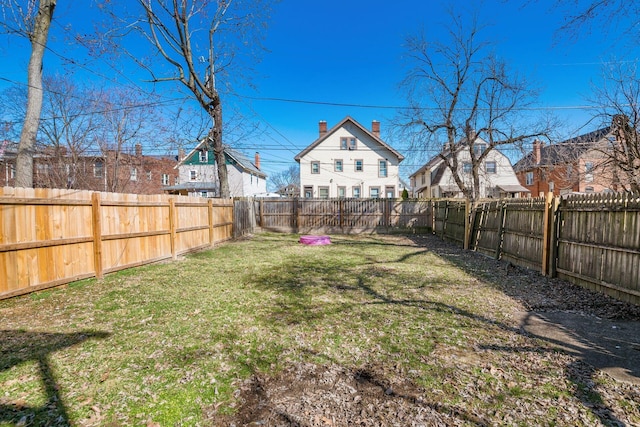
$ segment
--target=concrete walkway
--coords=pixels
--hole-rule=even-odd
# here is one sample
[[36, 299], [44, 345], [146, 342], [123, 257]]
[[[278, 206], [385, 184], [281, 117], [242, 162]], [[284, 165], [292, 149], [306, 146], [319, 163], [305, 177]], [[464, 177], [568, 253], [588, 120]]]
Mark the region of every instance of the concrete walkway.
[[533, 312], [518, 312], [517, 316], [523, 329], [532, 336], [539, 338], [575, 355], [598, 370], [602, 370], [617, 380], [640, 385], [640, 322], [622, 321], [613, 321], [592, 316], [563, 311], [537, 313]]

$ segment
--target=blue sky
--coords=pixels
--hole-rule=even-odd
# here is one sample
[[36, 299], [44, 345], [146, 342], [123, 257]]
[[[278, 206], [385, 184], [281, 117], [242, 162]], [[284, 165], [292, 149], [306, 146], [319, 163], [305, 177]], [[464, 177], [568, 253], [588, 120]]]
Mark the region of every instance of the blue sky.
[[[241, 88], [237, 97], [227, 99], [227, 111], [237, 110], [261, 123], [264, 132], [243, 141], [239, 147], [251, 158], [255, 151], [260, 151], [262, 167], [267, 174], [273, 174], [296, 164], [292, 157], [317, 138], [318, 121], [325, 120], [330, 128], [348, 114], [368, 128], [372, 120], [381, 121], [383, 139], [402, 152], [403, 142], [386, 138], [390, 119], [397, 115], [394, 107], [407, 104], [398, 86], [407, 71], [404, 43], [407, 37], [422, 31], [435, 39], [441, 38], [447, 19], [444, 2], [417, 0], [399, 0], [393, 3], [380, 0], [325, 0], [321, 2], [306, 0], [283, 0], [274, 6], [265, 41], [267, 49], [253, 79], [256, 90]], [[554, 43], [555, 30], [563, 23], [565, 10], [552, 7], [553, 1], [515, 1], [487, 0], [471, 6], [479, 13], [480, 22], [489, 24], [482, 36], [495, 43], [495, 51], [514, 70], [524, 75], [542, 89], [540, 105], [551, 109], [567, 123], [561, 132], [567, 136], [594, 129], [597, 124], [588, 124], [590, 112], [575, 107], [585, 105], [593, 83], [598, 83], [604, 60], [636, 60], [640, 49], [619, 42], [623, 36], [614, 32], [600, 33], [597, 28], [573, 42], [562, 40]], [[28, 52], [27, 43], [1, 38], [0, 43], [0, 78], [25, 83]], [[85, 24], [91, 23], [93, 16], [91, 9], [81, 10], [88, 3], [76, 1], [69, 5], [59, 4], [56, 12], [59, 23], [53, 27], [50, 48], [72, 55], [62, 30], [70, 21], [77, 30], [79, 18]], [[123, 76], [100, 62], [93, 62], [75, 74], [80, 78], [97, 81], [109, 79], [107, 85], [122, 82]], [[420, 166], [420, 156], [408, 155], [401, 172], [404, 178]], [[45, 61], [46, 73], [61, 67], [59, 58], [48, 51]], [[453, 2], [455, 10], [463, 14], [471, 11], [468, 1]], [[147, 77], [133, 69], [125, 69], [125, 73], [140, 84]], [[299, 102], [276, 101], [272, 98], [303, 101]], [[9, 83], [0, 79], [0, 89]], [[170, 88], [159, 88], [171, 96]]]

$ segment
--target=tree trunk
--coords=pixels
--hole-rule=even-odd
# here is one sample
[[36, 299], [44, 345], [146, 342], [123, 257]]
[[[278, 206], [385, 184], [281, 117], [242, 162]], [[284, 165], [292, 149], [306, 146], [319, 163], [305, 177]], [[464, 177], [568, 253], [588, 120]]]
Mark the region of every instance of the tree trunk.
[[32, 47], [32, 51], [28, 67], [28, 90], [27, 109], [19, 143], [16, 164], [16, 187], [33, 187], [33, 157], [43, 100], [42, 79], [42, 67], [44, 52], [56, 2], [56, 0], [40, 0], [39, 8], [36, 16], [33, 30], [29, 36]]
[[213, 145], [213, 149], [218, 175], [220, 190], [220, 198], [229, 198], [230, 194], [227, 169], [222, 135], [222, 106], [219, 98], [216, 98], [212, 104], [212, 108], [210, 111], [214, 124], [209, 134], [209, 137]]

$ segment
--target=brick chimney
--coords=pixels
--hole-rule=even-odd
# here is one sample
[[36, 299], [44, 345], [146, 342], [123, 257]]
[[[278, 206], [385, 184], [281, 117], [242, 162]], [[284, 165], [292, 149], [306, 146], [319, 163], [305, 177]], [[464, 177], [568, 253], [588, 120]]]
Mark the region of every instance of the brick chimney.
[[372, 123], [372, 131], [373, 135], [379, 138], [380, 138], [380, 122], [375, 120], [373, 120]]
[[257, 153], [256, 151], [255, 156], [254, 164], [257, 169], [260, 170], [260, 156], [258, 151]]
[[533, 156], [534, 164], [539, 165], [541, 161], [541, 151], [542, 143], [540, 140], [536, 139], [533, 143]]
[[142, 148], [141, 144], [136, 144], [135, 147], [135, 154], [137, 157], [141, 157], [142, 155]]
[[321, 137], [327, 134], [327, 122], [325, 121], [320, 121], [319, 124], [319, 136]]

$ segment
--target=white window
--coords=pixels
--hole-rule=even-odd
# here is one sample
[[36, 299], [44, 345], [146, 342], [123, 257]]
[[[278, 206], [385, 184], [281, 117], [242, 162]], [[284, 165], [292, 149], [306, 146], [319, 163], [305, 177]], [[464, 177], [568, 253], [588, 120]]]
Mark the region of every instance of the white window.
[[94, 164], [94, 177], [98, 178], [102, 178], [104, 173], [104, 163], [101, 161], [96, 161]]
[[485, 163], [485, 167], [486, 173], [496, 174], [495, 173], [497, 172], [497, 166], [495, 161], [489, 161]]
[[314, 174], [319, 174], [320, 172], [320, 162], [318, 161], [312, 161], [311, 164], [311, 173]]
[[474, 148], [473, 150], [475, 155], [478, 156], [482, 154], [486, 149], [486, 144], [480, 143], [476, 143], [475, 145], [474, 143]]
[[329, 197], [329, 187], [325, 186], [322, 186], [318, 187], [318, 197], [324, 199], [330, 198]]
[[525, 176], [526, 184], [528, 186], [529, 186], [533, 185], [534, 181], [534, 176], [533, 172], [527, 172]]
[[208, 151], [204, 150], [199, 152], [199, 159], [200, 163], [208, 163]]
[[131, 167], [130, 170], [130, 180], [133, 181], [137, 181], [137, 168], [133, 167]]
[[360, 198], [361, 192], [361, 190], [359, 186], [356, 186], [352, 188], [352, 194], [354, 198]]
[[363, 170], [363, 160], [361, 159], [356, 159], [354, 163], [356, 173], [357, 172], [362, 172]]
[[355, 137], [341, 137], [340, 140], [340, 146], [341, 150], [356, 150], [357, 146], [356, 139]]
[[150, 181], [152, 180], [152, 171], [147, 171], [147, 180]]
[[343, 172], [343, 160], [341, 159], [335, 159], [334, 162], [334, 171], [337, 172]]
[[338, 193], [338, 197], [341, 198], [345, 198], [346, 196], [346, 187], [344, 186], [339, 186], [337, 187]]
[[197, 171], [195, 170], [190, 170], [189, 175], [190, 173], [190, 180], [193, 181], [197, 180]]
[[472, 164], [469, 162], [464, 162], [463, 165], [463, 173], [468, 174], [470, 174], [472, 171]]
[[11, 164], [10, 166], [10, 170], [9, 174], [11, 179], [15, 179], [16, 168], [15, 164]]
[[585, 182], [593, 182], [593, 169], [594, 167], [592, 162], [585, 162]]
[[167, 174], [162, 174], [162, 185], [168, 186], [170, 181], [169, 175]]
[[380, 188], [378, 187], [370, 187], [370, 197], [373, 198], [379, 198], [380, 194]]
[[386, 160], [379, 160], [379, 177], [387, 177], [388, 175], [388, 164]]

